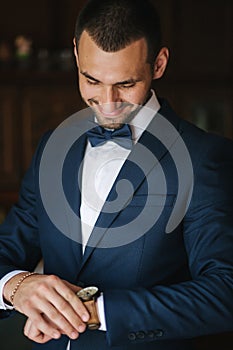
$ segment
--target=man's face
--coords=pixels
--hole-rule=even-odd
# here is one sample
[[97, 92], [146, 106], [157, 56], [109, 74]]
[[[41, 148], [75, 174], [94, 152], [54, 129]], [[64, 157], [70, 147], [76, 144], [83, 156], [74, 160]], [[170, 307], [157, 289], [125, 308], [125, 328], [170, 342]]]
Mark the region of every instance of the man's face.
[[86, 104], [93, 109], [97, 118], [99, 124], [109, 128], [118, 128], [130, 119], [130, 115], [138, 108], [138, 105], [143, 105], [148, 97], [153, 77], [152, 73], [151, 66], [147, 61], [147, 45], [145, 39], [141, 39], [134, 42], [122, 50], [115, 52], [106, 52], [100, 49], [91, 38], [85, 30], [81, 36], [78, 48], [78, 51], [75, 47], [75, 52], [79, 75], [79, 86], [81, 95]]

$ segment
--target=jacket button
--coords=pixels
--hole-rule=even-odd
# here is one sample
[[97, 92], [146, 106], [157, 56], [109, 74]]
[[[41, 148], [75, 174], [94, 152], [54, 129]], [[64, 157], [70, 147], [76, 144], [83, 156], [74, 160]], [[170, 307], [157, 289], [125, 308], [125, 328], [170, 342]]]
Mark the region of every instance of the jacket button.
[[156, 337], [162, 337], [164, 333], [163, 330], [160, 330], [158, 329], [154, 331]]
[[136, 334], [137, 339], [144, 339], [145, 337], [145, 333], [142, 331], [138, 331]]
[[136, 334], [132, 332], [128, 334], [128, 339], [132, 341], [134, 341], [136, 338]]
[[152, 329], [151, 331], [148, 331], [147, 334], [148, 338], [152, 339], [155, 338], [155, 333]]

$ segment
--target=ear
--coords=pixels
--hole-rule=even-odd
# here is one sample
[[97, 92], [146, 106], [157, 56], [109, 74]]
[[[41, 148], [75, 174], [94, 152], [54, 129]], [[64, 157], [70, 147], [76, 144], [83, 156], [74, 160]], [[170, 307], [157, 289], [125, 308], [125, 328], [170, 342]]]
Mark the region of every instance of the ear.
[[76, 63], [79, 68], [79, 62], [78, 53], [77, 49], [76, 42], [75, 38], [73, 38], [73, 43], [74, 47], [73, 51], [74, 49], [74, 54], [76, 59]]
[[169, 52], [168, 48], [164, 47], [159, 51], [159, 52], [156, 58], [154, 66], [153, 75], [153, 79], [158, 79], [162, 77], [164, 73], [168, 63], [169, 56]]

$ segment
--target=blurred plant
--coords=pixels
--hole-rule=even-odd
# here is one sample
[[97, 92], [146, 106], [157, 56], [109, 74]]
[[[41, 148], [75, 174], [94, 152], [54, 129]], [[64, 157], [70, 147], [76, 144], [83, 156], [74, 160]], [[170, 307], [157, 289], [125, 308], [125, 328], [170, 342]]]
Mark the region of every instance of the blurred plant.
[[22, 35], [20, 35], [15, 38], [16, 56], [19, 59], [25, 59], [29, 58], [32, 52], [32, 41], [28, 38]]

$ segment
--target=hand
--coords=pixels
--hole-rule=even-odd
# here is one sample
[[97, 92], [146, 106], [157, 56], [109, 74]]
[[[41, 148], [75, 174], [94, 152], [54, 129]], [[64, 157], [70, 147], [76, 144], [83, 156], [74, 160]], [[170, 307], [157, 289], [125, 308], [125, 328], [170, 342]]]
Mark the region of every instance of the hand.
[[[76, 296], [76, 292], [82, 288], [76, 286], [53, 275], [42, 275], [36, 274], [28, 277], [21, 283], [14, 297], [14, 304], [16, 309], [28, 317], [25, 327], [25, 334], [31, 339], [38, 342], [46, 342], [52, 339], [58, 339], [63, 333], [72, 339], [76, 339], [80, 333], [84, 332], [86, 328], [86, 323], [89, 318], [89, 314], [80, 299]], [[20, 278], [22, 274], [18, 274], [8, 281], [4, 288], [4, 298], [9, 301], [11, 292]]]
[[[43, 333], [39, 330], [37, 325], [32, 323], [31, 319], [28, 318], [25, 324], [24, 329], [24, 335], [34, 342], [40, 343], [42, 344], [47, 342], [53, 339], [52, 337]], [[49, 320], [46, 321], [49, 322]]]

